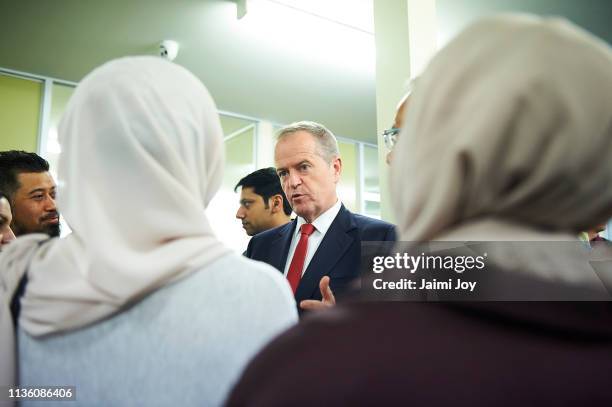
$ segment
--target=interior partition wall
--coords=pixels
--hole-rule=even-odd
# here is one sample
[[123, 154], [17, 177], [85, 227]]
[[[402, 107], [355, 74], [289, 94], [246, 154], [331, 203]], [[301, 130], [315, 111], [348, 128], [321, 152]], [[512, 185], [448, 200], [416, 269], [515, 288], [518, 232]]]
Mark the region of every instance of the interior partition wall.
[[0, 150], [21, 149], [31, 151], [37, 151], [38, 139], [44, 84], [44, 80], [0, 71]]
[[57, 159], [61, 150], [57, 138], [57, 126], [77, 83], [73, 82], [17, 71], [0, 68], [0, 150], [14, 149], [35, 152], [46, 158], [50, 164], [52, 175], [57, 176]]
[[[0, 150], [17, 149], [36, 152], [49, 161], [53, 176], [57, 178], [57, 162], [61, 149], [58, 139], [58, 127], [60, 119], [77, 84], [69, 81], [0, 68]], [[223, 241], [238, 252], [244, 251], [248, 242], [248, 238], [235, 216], [239, 203], [239, 191], [234, 193], [234, 187], [239, 180], [256, 169], [274, 165], [273, 160], [274, 135], [283, 125], [226, 111], [219, 111], [224, 137], [226, 162], [221, 188], [207, 209], [211, 225]], [[338, 186], [339, 197], [350, 211], [380, 218], [380, 191], [378, 173], [377, 147], [373, 144], [366, 143], [338, 136], [339, 147], [343, 165], [342, 176]]]

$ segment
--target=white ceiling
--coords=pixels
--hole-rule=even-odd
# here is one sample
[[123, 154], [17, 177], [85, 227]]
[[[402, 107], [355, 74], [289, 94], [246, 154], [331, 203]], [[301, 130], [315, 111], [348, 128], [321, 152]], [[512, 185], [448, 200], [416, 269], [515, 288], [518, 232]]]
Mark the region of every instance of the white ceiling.
[[[340, 136], [375, 142], [375, 57], [371, 18], [372, 0], [251, 0], [246, 18], [236, 19], [236, 3], [226, 0], [57, 0], [51, 1], [29, 0], [0, 0], [0, 67], [13, 69], [77, 82], [92, 69], [108, 60], [128, 55], [155, 54], [160, 40], [169, 38], [180, 43], [180, 52], [175, 62], [186, 67], [196, 74], [209, 89], [220, 109], [281, 123], [299, 120], [313, 120], [323, 123]], [[333, 3], [334, 8], [324, 7]]]

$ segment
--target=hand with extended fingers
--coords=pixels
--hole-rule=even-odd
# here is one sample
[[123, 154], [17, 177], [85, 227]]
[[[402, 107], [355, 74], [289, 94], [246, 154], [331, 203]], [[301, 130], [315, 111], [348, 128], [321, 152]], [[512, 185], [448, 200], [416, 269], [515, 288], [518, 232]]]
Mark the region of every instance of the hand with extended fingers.
[[307, 310], [320, 310], [335, 306], [336, 302], [334, 295], [330, 287], [330, 280], [329, 276], [324, 276], [320, 281], [319, 285], [322, 296], [322, 300], [304, 300], [300, 302], [300, 308]]

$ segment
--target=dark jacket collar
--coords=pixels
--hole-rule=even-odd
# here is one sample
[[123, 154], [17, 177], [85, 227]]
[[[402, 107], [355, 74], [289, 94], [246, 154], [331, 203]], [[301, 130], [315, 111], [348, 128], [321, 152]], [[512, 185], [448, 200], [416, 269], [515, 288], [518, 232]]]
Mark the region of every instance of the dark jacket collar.
[[[342, 205], [338, 214], [325, 235], [307, 268], [298, 286], [296, 293], [296, 299], [310, 298], [313, 292], [317, 290], [321, 278], [329, 273], [352, 244], [355, 238], [347, 233], [357, 227], [352, 214]], [[285, 263], [288, 255], [289, 245], [285, 251], [283, 266]], [[288, 241], [290, 244], [292, 235], [289, 235]], [[292, 231], [296, 228], [294, 224]]]

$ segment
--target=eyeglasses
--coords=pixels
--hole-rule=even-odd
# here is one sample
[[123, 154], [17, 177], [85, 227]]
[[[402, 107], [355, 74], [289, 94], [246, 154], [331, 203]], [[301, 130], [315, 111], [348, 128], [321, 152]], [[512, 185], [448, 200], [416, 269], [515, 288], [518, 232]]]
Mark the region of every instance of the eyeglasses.
[[392, 150], [397, 141], [398, 135], [401, 129], [396, 127], [391, 127], [391, 128], [384, 131], [383, 130], [382, 137], [383, 137], [386, 148], [390, 151]]

